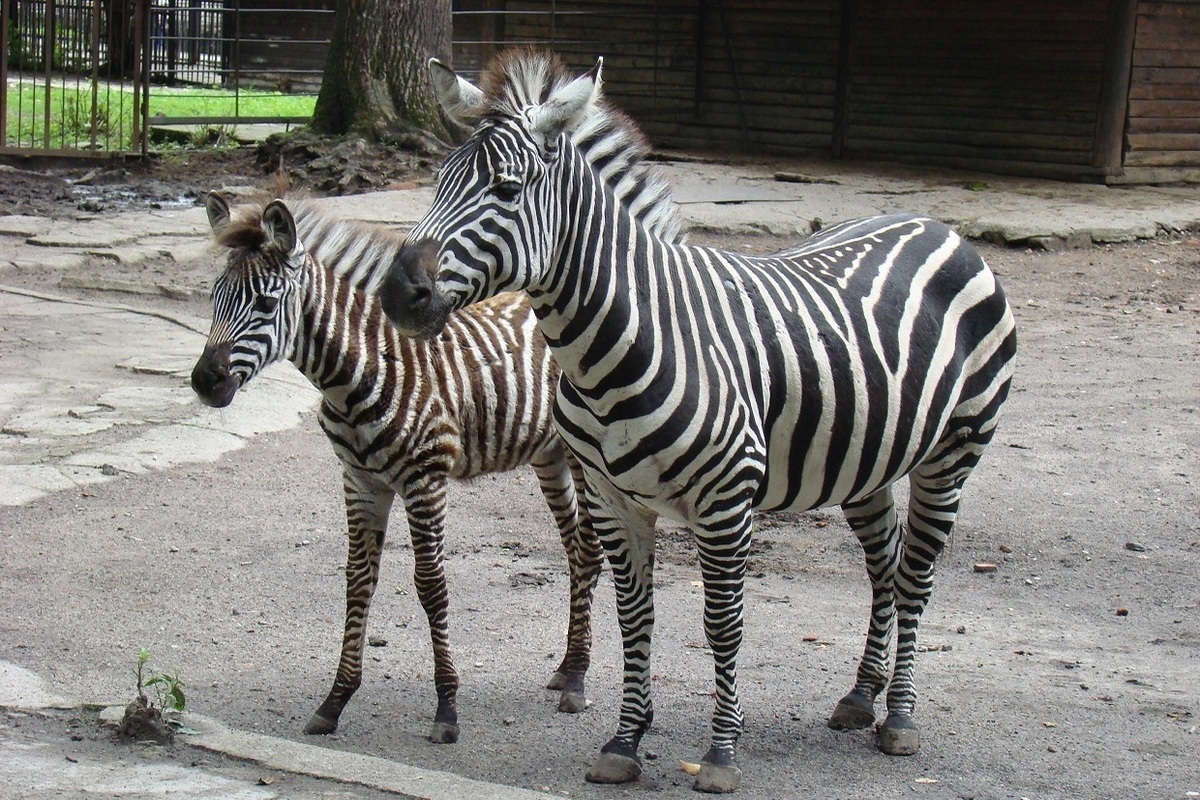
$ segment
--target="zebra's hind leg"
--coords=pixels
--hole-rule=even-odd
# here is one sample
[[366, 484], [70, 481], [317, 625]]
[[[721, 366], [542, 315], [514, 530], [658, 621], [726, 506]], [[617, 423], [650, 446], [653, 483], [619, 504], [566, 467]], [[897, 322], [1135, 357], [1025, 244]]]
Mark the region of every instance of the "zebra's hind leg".
[[417, 596], [427, 616], [433, 652], [435, 688], [438, 702], [434, 721], [427, 738], [438, 745], [457, 742], [459, 735], [457, 696], [459, 677], [452, 660], [449, 639], [448, 591], [444, 562], [444, 525], [447, 513], [448, 471], [431, 467], [416, 472], [404, 481], [404, 497], [414, 556], [414, 582]]
[[828, 721], [828, 727], [839, 730], [862, 729], [875, 723], [874, 700], [888, 684], [891, 643], [895, 626], [895, 577], [901, 549], [901, 532], [896, 512], [892, 490], [890, 485], [864, 498], [842, 506], [847, 520], [863, 548], [867, 571], [872, 585], [872, 606], [864, 653], [858, 669], [854, 688], [839, 701]]
[[565, 655], [546, 686], [549, 691], [558, 692], [558, 711], [568, 713], [581, 713], [589, 706], [585, 692], [585, 676], [590, 664], [590, 652], [592, 644], [592, 622], [591, 609], [595, 586], [603, 564], [603, 551], [582, 501], [583, 473], [576, 460], [559, 443], [543, 459], [532, 463], [544, 496], [557, 523], [567, 559], [570, 579], [569, 620]]
[[893, 755], [913, 755], [919, 750], [919, 731], [913, 717], [916, 699], [914, 672], [919, 622], [931, 595], [936, 560], [950, 536], [958, 512], [963, 486], [990, 440], [994, 429], [991, 424], [983, 426], [952, 420], [947, 432], [931, 456], [910, 474], [910, 499], [907, 528], [902, 557], [896, 573], [897, 617], [897, 644], [896, 661], [887, 696], [888, 716], [879, 728], [879, 748], [885, 753]]
[[346, 609], [343, 644], [333, 686], [326, 698], [311, 717], [303, 731], [308, 734], [328, 734], [336, 731], [341, 712], [361, 683], [363, 650], [369, 608], [378, 579], [381, 552], [394, 493], [388, 488], [365, 488], [344, 471], [344, 488], [348, 528], [348, 549], [346, 569]]

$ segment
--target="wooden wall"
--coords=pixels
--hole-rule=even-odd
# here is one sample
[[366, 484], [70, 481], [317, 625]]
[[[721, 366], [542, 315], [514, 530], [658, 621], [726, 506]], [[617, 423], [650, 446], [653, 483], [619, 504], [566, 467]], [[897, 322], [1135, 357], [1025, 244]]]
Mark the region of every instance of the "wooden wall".
[[1109, 3], [1011, 0], [1002, 3], [949, 0], [856, 0], [850, 3], [846, 122], [839, 148], [851, 157], [880, 157], [994, 171], [1079, 176], [1096, 174], [1093, 159], [1109, 13]]
[[238, 41], [234, 52], [241, 85], [292, 92], [318, 92], [328, 51], [328, 40], [332, 33], [334, 0], [255, 0], [241, 5], [236, 20], [228, 23], [235, 26]]
[[1200, 0], [1170, 0], [1163, 2], [1138, 2], [1132, 65], [1129, 86], [1124, 180], [1134, 182], [1188, 179], [1200, 182]]
[[576, 69], [585, 69], [604, 54], [606, 93], [636, 118], [658, 147], [890, 160], [994, 172], [1101, 181], [1200, 179], [1200, 0], [761, 0], [681, 0], [586, 2], [563, 0], [455, 0], [455, 63], [471, 71], [501, 44], [528, 43], [553, 47]]

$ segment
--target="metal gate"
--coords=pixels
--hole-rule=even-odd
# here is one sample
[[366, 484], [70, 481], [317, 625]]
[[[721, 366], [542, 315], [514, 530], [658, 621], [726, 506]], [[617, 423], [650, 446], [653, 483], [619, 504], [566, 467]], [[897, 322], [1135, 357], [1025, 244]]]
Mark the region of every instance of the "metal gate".
[[333, 0], [250, 0], [244, 8], [241, 0], [0, 0], [0, 88], [0, 153], [96, 157], [145, 154], [154, 144], [151, 132], [173, 126], [217, 126], [227, 130], [250, 123], [306, 123], [310, 114], [262, 109], [264, 97], [290, 94], [317, 95], [332, 25]]
[[145, 61], [146, 51], [144, 0], [0, 0], [3, 35], [0, 85], [0, 153], [105, 156], [145, 152], [146, 107]]

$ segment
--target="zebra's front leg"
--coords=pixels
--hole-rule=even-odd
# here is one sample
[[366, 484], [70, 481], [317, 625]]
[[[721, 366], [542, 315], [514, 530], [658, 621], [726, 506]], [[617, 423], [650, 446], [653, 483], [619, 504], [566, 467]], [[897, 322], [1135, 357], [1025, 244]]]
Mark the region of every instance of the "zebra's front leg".
[[748, 506], [740, 514], [707, 524], [695, 531], [704, 588], [704, 623], [707, 640], [713, 653], [715, 668], [716, 704], [712, 719], [712, 739], [710, 749], [701, 761], [701, 768], [693, 784], [694, 790], [712, 793], [732, 793], [740, 784], [741, 772], [736, 763], [736, 745], [744, 726], [737, 685], [737, 661], [743, 637], [744, 621], [744, 585], [751, 538], [751, 512]]
[[843, 509], [848, 522], [862, 546], [872, 590], [872, 606], [865, 646], [853, 689], [840, 700], [828, 721], [828, 726], [836, 731], [867, 728], [875, 723], [874, 703], [877, 695], [888, 685], [890, 650], [895, 624], [895, 576], [902, 549], [901, 531], [895, 509], [892, 488], [888, 486], [856, 502], [844, 504]]
[[434, 661], [434, 678], [437, 701], [435, 718], [428, 737], [431, 742], [441, 744], [457, 742], [459, 735], [457, 700], [459, 677], [452, 661], [449, 640], [448, 592], [444, 566], [444, 525], [447, 508], [447, 479], [445, 471], [433, 471], [418, 475], [405, 482], [404, 495], [414, 554], [414, 582], [417, 596], [428, 618]]
[[560, 692], [557, 709], [568, 714], [586, 711], [585, 677], [590, 664], [590, 652], [592, 645], [592, 622], [591, 609], [595, 586], [602, 567], [604, 555], [582, 498], [583, 474], [576, 460], [559, 444], [545, 461], [533, 464], [546, 500], [556, 520], [567, 558], [570, 580], [569, 620], [565, 655], [546, 686], [548, 690]]
[[361, 684], [363, 652], [369, 608], [378, 581], [381, 552], [394, 493], [388, 488], [364, 488], [344, 471], [344, 489], [348, 528], [348, 551], [346, 567], [346, 609], [343, 644], [333, 687], [326, 698], [314, 713], [304, 728], [306, 734], [328, 734], [335, 731], [344, 707]]
[[641, 739], [652, 723], [653, 711], [649, 681], [649, 664], [654, 623], [653, 584], [655, 515], [634, 508], [622, 500], [601, 501], [595, 492], [593, 475], [589, 472], [586, 491], [588, 512], [610, 563], [616, 592], [618, 621], [621, 630], [624, 665], [623, 693], [617, 732], [601, 749], [600, 754], [585, 774], [586, 781], [597, 783], [623, 783], [636, 780], [643, 771], [638, 752]]

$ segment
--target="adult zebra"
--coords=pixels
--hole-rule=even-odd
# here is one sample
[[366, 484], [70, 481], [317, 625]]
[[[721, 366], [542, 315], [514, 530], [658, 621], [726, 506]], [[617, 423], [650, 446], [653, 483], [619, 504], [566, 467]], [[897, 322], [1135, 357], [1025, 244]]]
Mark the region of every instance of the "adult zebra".
[[449, 647], [448, 598], [443, 559], [443, 537], [449, 481], [531, 464], [560, 532], [570, 572], [570, 613], [566, 652], [547, 688], [560, 690], [559, 711], [578, 712], [585, 710], [584, 679], [590, 661], [592, 593], [602, 564], [600, 545], [577, 505], [579, 470], [554, 431], [551, 417], [552, 393], [559, 374], [522, 295], [507, 294], [451, 317], [445, 336], [436, 342], [417, 342], [399, 336], [365, 288], [377, 282], [399, 254], [404, 237], [384, 228], [344, 222], [321, 212], [309, 199], [277, 200], [238, 210], [235, 220], [221, 195], [209, 194], [206, 207], [218, 242], [227, 249], [227, 266], [212, 288], [213, 320], [208, 342], [192, 373], [192, 386], [206, 404], [223, 408], [266, 364], [289, 359], [323, 395], [318, 419], [341, 462], [349, 537], [344, 638], [333, 688], [305, 726], [307, 734], [333, 733], [343, 709], [360, 684], [368, 610], [378, 580], [382, 547], [394, 498], [404, 501], [413, 546], [415, 589], [428, 618], [433, 649], [437, 708], [429, 739], [440, 744], [458, 740], [457, 693], [459, 681]]
[[[614, 184], [580, 155], [568, 134], [599, 103], [600, 65], [573, 81], [549, 53], [505, 52], [487, 68], [480, 91], [431, 61], [432, 80], [448, 112], [476, 128], [468, 141], [445, 160], [433, 206], [409, 235], [421, 256], [393, 269], [382, 287], [384, 308], [405, 333], [432, 336], [450, 313], [502, 291], [525, 290], [563, 373], [554, 411], [560, 431], [585, 468], [587, 505], [613, 569], [623, 641], [625, 678], [618, 728], [586, 775], [593, 782], [625, 782], [640, 775], [637, 748], [652, 719], [649, 680], [655, 519], [661, 514], [688, 524], [695, 534], [704, 585], [704, 621], [717, 672], [711, 744], [694, 785], [702, 791], [734, 791], [740, 779], [734, 752], [743, 722], [736, 681], [752, 511], [840, 505], [865, 550], [873, 597], [868, 636], [854, 687], [838, 704], [828, 724], [837, 728], [867, 727], [874, 721], [873, 700], [887, 686], [887, 717], [878, 730], [881, 750], [899, 755], [917, 751], [913, 670], [918, 621], [930, 595], [934, 562], [951, 532], [964, 483], [990, 440], [1009, 387], [1016, 344], [1014, 320], [1001, 289], [979, 255], [944, 225], [908, 215], [846, 221], [776, 255], [755, 257], [666, 242], [642, 225], [613, 191]], [[907, 529], [897, 519], [891, 484], [907, 474], [912, 489]], [[897, 654], [889, 682], [889, 645], [897, 628]], [[456, 97], [475, 97], [466, 115]]]

